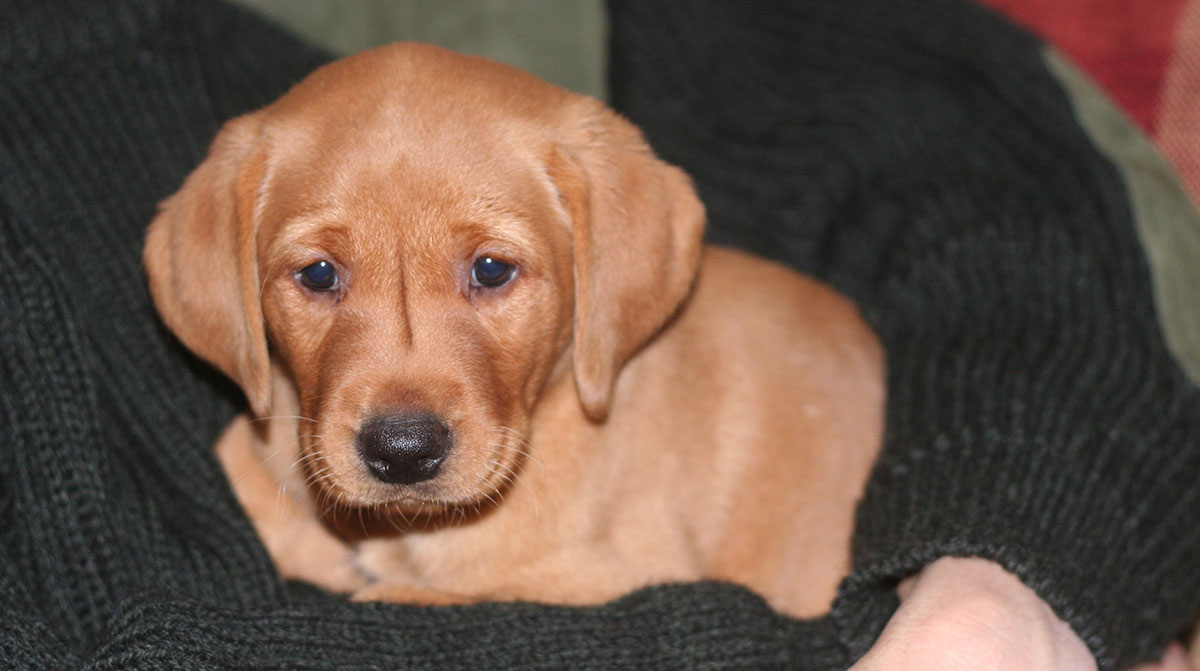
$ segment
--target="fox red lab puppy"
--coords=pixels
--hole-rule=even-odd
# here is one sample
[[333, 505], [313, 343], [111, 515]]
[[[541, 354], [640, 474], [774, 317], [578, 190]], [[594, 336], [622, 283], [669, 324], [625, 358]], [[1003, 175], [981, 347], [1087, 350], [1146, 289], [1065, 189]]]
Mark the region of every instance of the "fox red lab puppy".
[[237, 419], [216, 447], [236, 490], [283, 573], [369, 598], [441, 604], [495, 598], [597, 603], [651, 583], [716, 577], [748, 585], [784, 612], [808, 616], [826, 610], [847, 567], [853, 510], [881, 441], [884, 356], [851, 302], [808, 278], [743, 253], [701, 245], [704, 212], [685, 173], [657, 159], [636, 129], [603, 105], [497, 63], [424, 45], [400, 44], [363, 53], [321, 68], [272, 105], [227, 123], [204, 161], [162, 208], [149, 231], [144, 257], [158, 310], [183, 342], [242, 386], [254, 416]]

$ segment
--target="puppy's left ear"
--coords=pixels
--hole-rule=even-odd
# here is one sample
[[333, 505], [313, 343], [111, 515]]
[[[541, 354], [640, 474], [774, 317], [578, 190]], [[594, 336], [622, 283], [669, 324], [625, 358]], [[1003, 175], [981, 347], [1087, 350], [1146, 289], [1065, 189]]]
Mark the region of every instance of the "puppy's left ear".
[[699, 266], [705, 212], [687, 174], [657, 158], [636, 127], [598, 102], [584, 98], [568, 117], [574, 119], [568, 137], [553, 149], [548, 162], [551, 174], [569, 215], [573, 241], [575, 290], [573, 368], [580, 401], [588, 416], [599, 421], [607, 416], [616, 377], [627, 359], [659, 331], [688, 295]]

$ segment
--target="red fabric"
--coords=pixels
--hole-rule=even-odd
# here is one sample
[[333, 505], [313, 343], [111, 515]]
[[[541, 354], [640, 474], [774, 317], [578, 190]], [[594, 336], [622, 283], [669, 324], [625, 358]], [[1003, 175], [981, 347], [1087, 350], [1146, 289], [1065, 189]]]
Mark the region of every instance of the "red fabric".
[[1200, 202], [1200, 0], [980, 0], [1042, 36], [1086, 71], [1154, 140], [1179, 173], [1195, 201]]
[[1173, 37], [1186, 0], [983, 0], [985, 4], [1004, 13], [1039, 34], [1082, 67], [1146, 130], [1152, 130], [1158, 114], [1166, 71], [1173, 52]]
[[1153, 138], [1178, 171], [1190, 191], [1194, 202], [1200, 203], [1200, 0], [1189, 0], [1176, 36], [1174, 53], [1167, 72], [1162, 104], [1153, 133]]

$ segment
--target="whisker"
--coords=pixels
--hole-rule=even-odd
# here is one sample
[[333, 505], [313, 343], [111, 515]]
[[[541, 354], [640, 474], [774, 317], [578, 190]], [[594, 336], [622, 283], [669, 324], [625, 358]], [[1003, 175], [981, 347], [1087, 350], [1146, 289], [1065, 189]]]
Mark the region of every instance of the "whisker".
[[[398, 533], [404, 533], [405, 530], [397, 523], [394, 515], [385, 512], [382, 516], [392, 529]], [[401, 511], [397, 510], [395, 512], [399, 514], [402, 519], [403, 515]]]
[[315, 394], [305, 397], [301, 398], [301, 403], [307, 403], [333, 396], [338, 392], [328, 392]]
[[405, 526], [411, 528], [413, 524], [413, 520], [410, 520], [406, 514], [404, 513], [403, 509], [398, 509], [397, 511], [400, 517], [403, 521]]
[[305, 478], [305, 487], [311, 488], [316, 485], [321, 484], [332, 479], [332, 467], [326, 466], [313, 472]]
[[[503, 435], [508, 437], [512, 443], [508, 447], [512, 453], [536, 465], [540, 473], [541, 480], [529, 483], [529, 491], [532, 498], [534, 507], [535, 525], [541, 525], [541, 496], [542, 486], [548, 478], [545, 463], [534, 453], [532, 445], [528, 438], [513, 428], [501, 425], [500, 429]], [[518, 476], [514, 469], [504, 468], [502, 464], [495, 464], [492, 470], [500, 475], [501, 480], [498, 492], [503, 501], [504, 491], [512, 486]], [[502, 445], [496, 445], [493, 449], [499, 449]]]
[[302, 415], [270, 415], [266, 416], [249, 419], [250, 423], [254, 423], [276, 419], [296, 419], [315, 423], [318, 420]]
[[527, 437], [523, 435], [515, 429], [505, 426], [499, 426], [500, 430], [516, 443], [511, 447], [515, 453], [537, 465], [543, 478], [547, 476], [544, 462], [534, 453], [532, 445]]

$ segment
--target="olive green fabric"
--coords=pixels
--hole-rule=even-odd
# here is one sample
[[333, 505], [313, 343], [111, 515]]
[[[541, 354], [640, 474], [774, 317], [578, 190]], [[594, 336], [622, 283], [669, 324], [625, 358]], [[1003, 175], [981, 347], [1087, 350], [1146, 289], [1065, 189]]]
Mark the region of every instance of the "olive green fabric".
[[1057, 77], [1071, 98], [1081, 125], [1092, 137], [1096, 145], [1120, 170], [1128, 187], [1135, 222], [1145, 251], [1150, 261], [1157, 307], [1168, 344], [1192, 380], [1200, 383], [1200, 216], [1174, 171], [1149, 140], [1087, 76], [1056, 51], [1048, 49], [1045, 53], [1048, 70]]
[[563, 87], [600, 98], [605, 98], [605, 53], [606, 19], [601, 0], [456, 0], [452, 2], [414, 0], [237, 0], [237, 4], [253, 9], [337, 55], [351, 53], [389, 42], [408, 40], [430, 42], [468, 53], [480, 54], [528, 70]]

